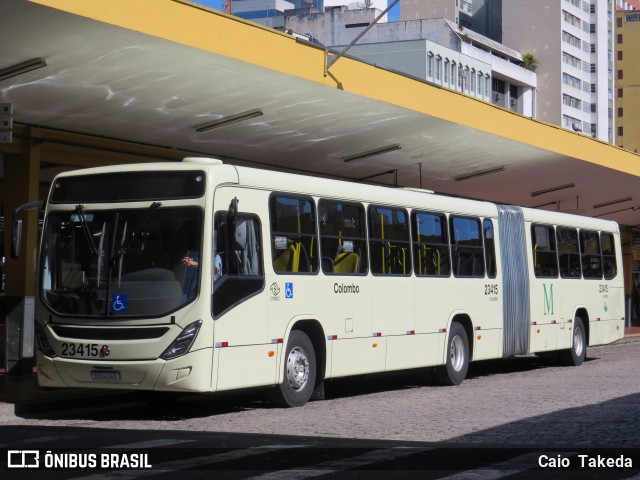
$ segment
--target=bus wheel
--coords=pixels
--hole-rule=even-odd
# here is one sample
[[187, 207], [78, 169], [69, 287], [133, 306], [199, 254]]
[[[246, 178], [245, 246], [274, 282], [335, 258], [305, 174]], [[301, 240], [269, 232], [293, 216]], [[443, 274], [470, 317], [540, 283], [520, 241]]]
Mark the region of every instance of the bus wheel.
[[446, 357], [446, 361], [445, 365], [437, 368], [435, 372], [435, 377], [438, 382], [443, 385], [458, 385], [465, 379], [469, 364], [469, 345], [466, 331], [461, 324], [457, 322], [453, 322], [451, 326], [447, 343]]
[[275, 387], [270, 393], [269, 397], [274, 404], [284, 407], [300, 407], [307, 403], [313, 392], [316, 380], [316, 359], [313, 344], [305, 333], [299, 330], [293, 330], [290, 335], [285, 353], [284, 378], [283, 383]]
[[578, 366], [582, 364], [586, 357], [587, 342], [583, 319], [577, 316], [574, 320], [573, 325], [573, 331], [572, 344], [571, 348], [561, 352], [561, 364], [569, 366]]

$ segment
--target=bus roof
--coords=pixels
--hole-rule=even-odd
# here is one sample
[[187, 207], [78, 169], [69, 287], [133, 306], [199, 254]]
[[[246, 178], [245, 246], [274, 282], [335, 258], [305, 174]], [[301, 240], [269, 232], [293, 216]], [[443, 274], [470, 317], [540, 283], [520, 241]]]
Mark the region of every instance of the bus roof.
[[[208, 177], [213, 179], [215, 184], [237, 184], [262, 190], [277, 191], [319, 197], [415, 208], [461, 214], [489, 217], [497, 217], [498, 211], [496, 204], [486, 201], [467, 199], [434, 193], [428, 190], [410, 189], [371, 185], [317, 177], [225, 164], [218, 159], [198, 158], [187, 158], [180, 162], [165, 162], [132, 164], [98, 167], [62, 173], [58, 177], [67, 177], [81, 175], [97, 175], [117, 172], [154, 171], [186, 171], [195, 169], [205, 171]], [[619, 232], [618, 225], [612, 221], [559, 212], [522, 207], [525, 220], [537, 223], [559, 224], [576, 227]]]

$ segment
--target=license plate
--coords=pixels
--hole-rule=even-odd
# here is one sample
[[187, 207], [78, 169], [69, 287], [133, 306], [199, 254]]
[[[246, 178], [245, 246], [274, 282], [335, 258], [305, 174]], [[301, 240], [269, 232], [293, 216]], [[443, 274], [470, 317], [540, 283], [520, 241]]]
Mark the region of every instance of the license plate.
[[119, 371], [111, 370], [92, 370], [90, 373], [91, 378], [93, 381], [104, 382], [117, 382], [121, 381], [121, 375]]

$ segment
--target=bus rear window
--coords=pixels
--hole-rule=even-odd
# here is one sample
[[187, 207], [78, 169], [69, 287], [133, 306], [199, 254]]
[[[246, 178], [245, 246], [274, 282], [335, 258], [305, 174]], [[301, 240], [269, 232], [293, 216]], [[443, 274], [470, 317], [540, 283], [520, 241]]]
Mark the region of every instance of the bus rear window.
[[97, 203], [139, 201], [166, 200], [188, 198], [197, 198], [203, 196], [205, 188], [205, 174], [201, 171], [186, 171], [182, 172], [170, 171], [140, 171], [90, 175], [83, 175], [58, 178], [53, 186], [50, 197], [50, 203]]

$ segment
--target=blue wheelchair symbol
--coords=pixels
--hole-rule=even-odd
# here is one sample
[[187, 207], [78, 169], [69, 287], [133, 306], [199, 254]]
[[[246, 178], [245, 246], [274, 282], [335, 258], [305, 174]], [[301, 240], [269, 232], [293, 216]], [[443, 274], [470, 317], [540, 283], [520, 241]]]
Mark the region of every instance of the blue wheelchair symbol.
[[127, 310], [127, 306], [128, 296], [126, 295], [113, 295], [112, 298], [112, 311], [115, 312], [124, 312]]
[[292, 297], [293, 299], [293, 283], [285, 283], [285, 298], [291, 299]]

